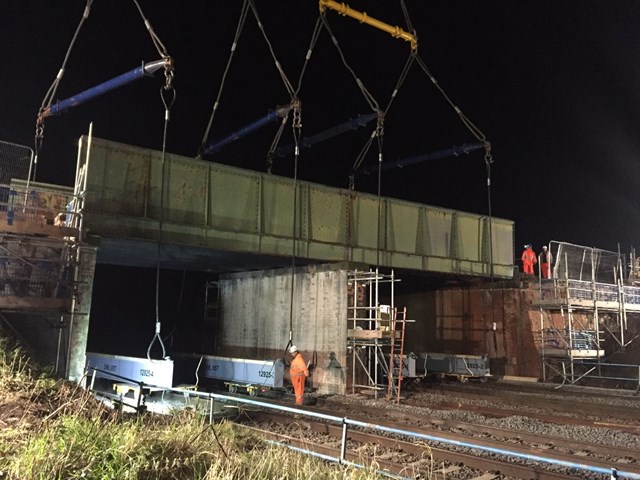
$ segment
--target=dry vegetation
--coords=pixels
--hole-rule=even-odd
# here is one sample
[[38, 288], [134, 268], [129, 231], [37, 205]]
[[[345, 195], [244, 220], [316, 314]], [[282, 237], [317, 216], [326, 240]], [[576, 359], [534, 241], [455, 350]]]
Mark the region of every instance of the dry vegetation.
[[193, 412], [177, 412], [172, 416], [128, 415], [109, 409], [77, 385], [62, 381], [56, 381], [34, 364], [0, 332], [0, 479], [63, 479], [174, 480], [189, 479], [356, 479], [367, 480], [377, 478], [373, 473], [327, 464], [266, 443], [229, 422], [210, 425]]

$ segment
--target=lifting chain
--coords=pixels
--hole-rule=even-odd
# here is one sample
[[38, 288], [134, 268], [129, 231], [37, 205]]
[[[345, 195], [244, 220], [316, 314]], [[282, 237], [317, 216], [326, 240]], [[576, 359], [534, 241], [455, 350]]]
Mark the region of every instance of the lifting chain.
[[485, 152], [485, 157], [484, 155], [485, 162], [488, 166], [494, 162], [491, 151], [491, 143], [487, 141], [486, 140], [484, 144]]
[[164, 57], [165, 62], [165, 84], [164, 89], [169, 90], [173, 89], [174, 69], [173, 62], [172, 58], [167, 56], [168, 57]]
[[383, 137], [384, 133], [384, 112], [380, 110], [377, 110], [377, 116], [378, 114], [377, 121], [376, 132], [376, 136], [380, 139]]
[[40, 119], [38, 116], [38, 120], [36, 124], [35, 135], [36, 144], [38, 151], [42, 142], [44, 134], [44, 124]]
[[165, 84], [161, 88], [160, 92], [161, 98], [165, 108], [165, 121], [169, 121], [170, 117], [170, 111], [176, 99], [176, 91], [173, 85], [174, 75], [174, 69], [173, 62], [171, 57], [165, 57]]
[[295, 130], [299, 130], [302, 128], [301, 111], [301, 101], [297, 98], [293, 98], [291, 104], [293, 111], [293, 117], [292, 126]]

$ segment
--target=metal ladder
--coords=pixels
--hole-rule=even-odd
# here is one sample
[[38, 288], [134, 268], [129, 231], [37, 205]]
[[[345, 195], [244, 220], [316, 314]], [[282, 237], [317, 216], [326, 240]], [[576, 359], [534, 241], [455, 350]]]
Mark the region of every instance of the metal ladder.
[[399, 311], [394, 307], [391, 329], [391, 333], [390, 356], [388, 374], [388, 391], [387, 396], [389, 400], [395, 397], [396, 404], [400, 402], [401, 387], [403, 378], [402, 372], [406, 317], [406, 307]]

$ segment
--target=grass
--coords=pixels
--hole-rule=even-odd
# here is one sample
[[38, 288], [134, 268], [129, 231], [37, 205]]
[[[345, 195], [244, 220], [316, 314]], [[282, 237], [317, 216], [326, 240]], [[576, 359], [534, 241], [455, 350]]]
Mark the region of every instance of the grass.
[[75, 479], [118, 480], [193, 480], [234, 479], [253, 480], [263, 479], [284, 480], [311, 479], [344, 480], [372, 480], [378, 478], [373, 472], [328, 464], [320, 460], [293, 452], [285, 448], [268, 444], [258, 437], [227, 421], [210, 425], [192, 411], [177, 412], [171, 416], [128, 415], [108, 409], [75, 384], [55, 380], [35, 364], [0, 332], [0, 479], [67, 480]]

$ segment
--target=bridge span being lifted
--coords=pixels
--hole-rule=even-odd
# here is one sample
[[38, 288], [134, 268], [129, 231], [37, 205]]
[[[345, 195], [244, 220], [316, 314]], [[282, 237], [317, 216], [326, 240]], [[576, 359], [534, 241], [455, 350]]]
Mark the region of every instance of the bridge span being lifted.
[[[29, 344], [64, 377], [79, 381], [84, 372], [95, 264], [208, 272], [218, 278], [258, 271], [261, 286], [271, 290], [293, 275], [277, 268], [306, 265], [312, 270], [296, 271], [296, 296], [310, 282], [327, 278], [322, 305], [311, 310], [324, 318], [318, 328], [329, 335], [326, 345], [317, 353], [320, 360], [333, 352], [346, 365], [347, 272], [325, 264], [369, 267], [428, 275], [442, 279], [513, 279], [514, 272], [513, 221], [504, 220], [321, 185], [165, 153], [86, 136], [80, 138], [75, 188], [23, 184], [13, 179], [2, 191], [8, 194], [1, 203], [0, 231], [5, 232], [4, 243], [8, 279], [0, 303], [4, 321], [16, 326]], [[269, 319], [278, 319], [278, 328], [271, 322], [270, 332], [280, 332], [292, 312], [288, 301], [269, 308], [263, 301], [260, 308], [271, 313]], [[302, 303], [295, 301], [295, 331], [303, 331], [312, 320], [303, 315]], [[283, 338], [262, 335], [266, 346], [260, 351], [275, 355]], [[233, 331], [226, 329], [235, 352], [243, 345], [249, 359], [258, 354], [241, 342], [234, 343]], [[43, 335], [43, 319], [61, 332], [57, 337]], [[231, 280], [249, 291], [255, 281], [253, 276]], [[225, 324], [240, 324], [236, 318], [224, 318]], [[65, 290], [55, 287], [62, 277]], [[39, 305], [47, 301], [46, 316]], [[341, 331], [339, 342], [333, 332]], [[254, 312], [241, 318], [254, 318]], [[23, 293], [16, 289], [24, 284]]]
[[453, 275], [513, 278], [514, 226], [513, 221], [452, 210], [321, 185], [194, 159], [84, 136], [79, 143], [78, 185], [83, 235], [99, 237], [98, 263], [148, 267], [156, 266], [158, 239], [161, 245], [160, 259], [163, 267], [221, 272], [241, 271], [290, 265], [293, 253], [300, 263], [354, 262], [383, 267]]

